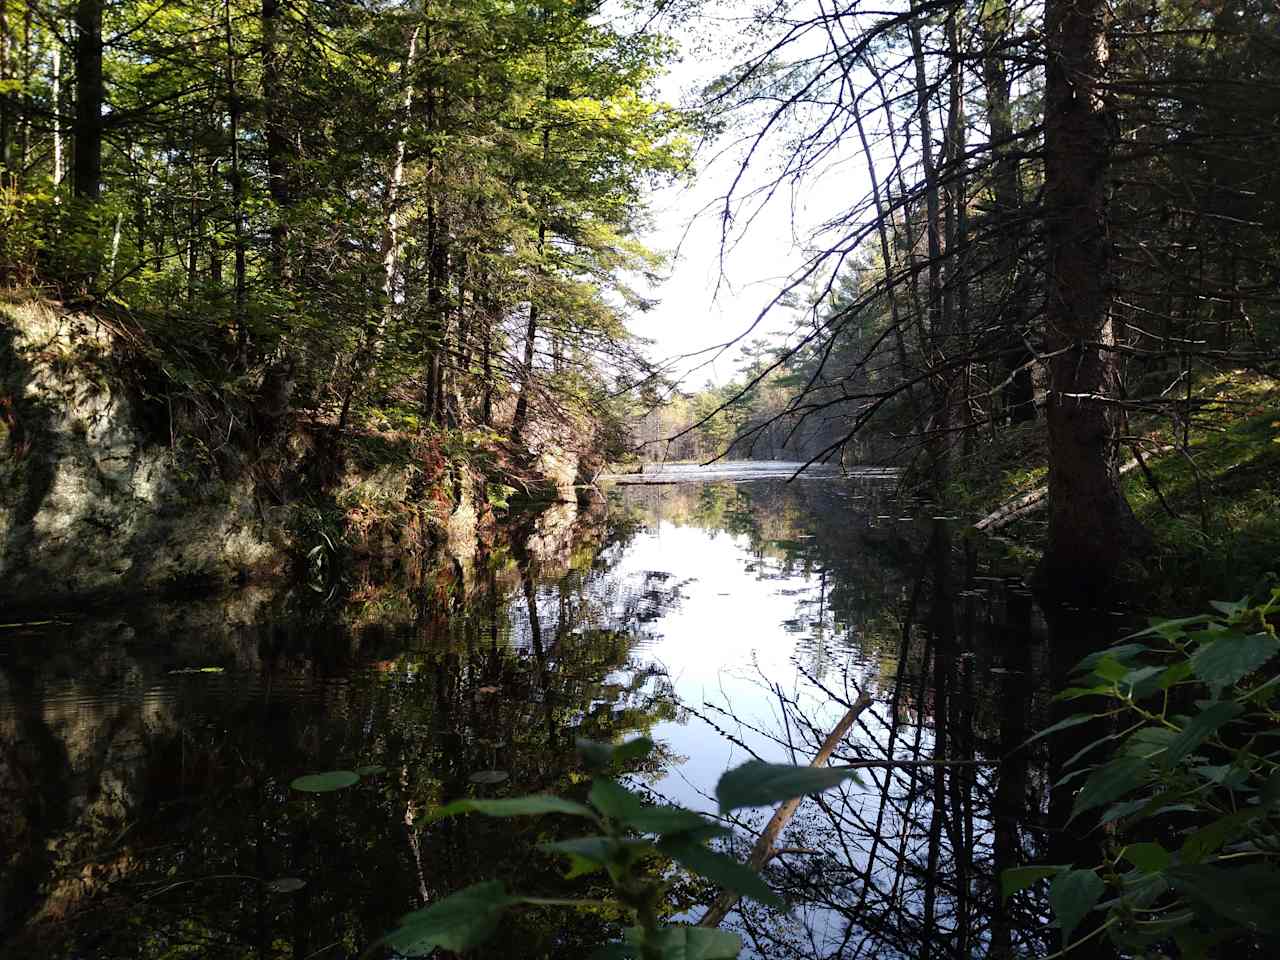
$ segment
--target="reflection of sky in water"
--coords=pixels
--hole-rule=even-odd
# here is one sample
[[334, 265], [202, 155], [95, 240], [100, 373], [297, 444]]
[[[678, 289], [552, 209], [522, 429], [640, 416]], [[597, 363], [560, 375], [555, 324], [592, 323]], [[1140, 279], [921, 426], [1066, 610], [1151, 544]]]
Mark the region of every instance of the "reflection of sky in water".
[[[847, 709], [820, 688], [815, 679], [850, 702], [865, 688], [877, 701], [847, 735], [834, 761], [883, 760], [890, 738], [892, 680], [872, 643], [864, 650], [858, 624], [839, 623], [825, 599], [839, 573], [822, 562], [797, 563], [762, 554], [760, 542], [699, 523], [697, 516], [677, 510], [675, 520], [657, 519], [629, 542], [610, 573], [617, 583], [641, 585], [660, 573], [662, 583], [683, 585], [678, 598], [644, 626], [649, 638], [634, 652], [637, 664], [655, 663], [665, 670], [682, 709], [679, 719], [657, 723], [651, 735], [668, 749], [674, 765], [654, 787], [669, 800], [711, 812], [715, 782], [725, 770], [750, 759], [750, 750], [770, 761], [808, 764], [819, 741]], [[849, 923], [861, 927], [854, 904], [862, 893], [868, 863], [874, 858], [868, 911], [899, 915], [907, 929], [923, 920], [925, 893], [917, 874], [903, 882], [901, 853], [922, 868], [934, 806], [932, 783], [907, 768], [887, 776], [883, 769], [864, 771], [862, 780], [826, 795], [831, 815], [806, 800], [779, 845], [799, 844], [800, 854], [789, 856], [788, 868], [808, 871], [834, 887], [841, 910], [810, 904], [797, 907], [790, 917], [768, 920], [772, 945], [764, 955], [820, 955], [852, 941], [883, 956], [910, 956], [893, 935], [881, 940], [874, 929], [860, 929], [849, 939]], [[891, 755], [898, 760], [931, 761], [935, 750], [933, 698], [912, 679], [901, 706]], [[988, 859], [994, 834], [986, 807], [966, 800], [968, 859]], [[955, 930], [960, 920], [948, 895], [940, 894], [933, 908], [938, 931]], [[990, 766], [974, 770], [973, 788], [984, 795], [994, 786]], [[773, 810], [748, 811], [744, 821], [759, 830]], [[739, 831], [734, 853], [746, 857], [752, 837]], [[975, 929], [969, 946], [982, 952], [987, 937]], [[810, 539], [790, 526], [785, 532], [795, 541]], [[793, 735], [799, 743], [794, 754], [784, 744]], [[799, 734], [797, 723], [811, 723], [806, 737]], [[701, 907], [682, 919], [697, 922]]]
[[[842, 710], [803, 694], [809, 688], [795, 660], [796, 638], [784, 625], [796, 617], [796, 590], [816, 587], [817, 575], [761, 580], [761, 571], [746, 569], [757, 562], [746, 537], [664, 522], [654, 532], [637, 535], [614, 572], [621, 578], [642, 578], [649, 570], [669, 573], [674, 581], [694, 580], [684, 599], [649, 626], [657, 638], [643, 650], [642, 659], [656, 661], [668, 671], [678, 701], [703, 713], [708, 703], [731, 712], [739, 719], [763, 730], [781, 730], [784, 724], [776, 696], [767, 685], [779, 684], [787, 695], [809, 700], [809, 717], [837, 719]], [[685, 760], [661, 785], [671, 800], [695, 807], [710, 808], [702, 793], [710, 793], [721, 772], [750, 758], [745, 751], [720, 735], [701, 719], [690, 717], [684, 721], [659, 723], [652, 735]], [[731, 732], [765, 757], [781, 762], [790, 760], [781, 747], [760, 734], [718, 715]]]

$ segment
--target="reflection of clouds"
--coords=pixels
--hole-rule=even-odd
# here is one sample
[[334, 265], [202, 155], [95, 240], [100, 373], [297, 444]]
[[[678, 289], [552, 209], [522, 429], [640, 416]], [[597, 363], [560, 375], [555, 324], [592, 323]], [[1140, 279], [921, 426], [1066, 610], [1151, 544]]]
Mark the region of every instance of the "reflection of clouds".
[[[721, 773], [755, 755], [771, 761], [805, 763], [845, 709], [864, 689], [878, 698], [838, 748], [835, 762], [896, 761], [906, 765], [864, 770], [861, 780], [804, 804], [778, 844], [785, 850], [769, 865], [770, 883], [793, 894], [801, 905], [787, 918], [748, 909], [736, 922], [749, 925], [757, 955], [782, 958], [858, 956], [966, 958], [988, 954], [996, 936], [997, 825], [993, 815], [998, 747], [980, 737], [1010, 721], [956, 677], [988, 674], [974, 657], [945, 656], [941, 671], [921, 649], [925, 628], [902, 657], [903, 613], [912, 605], [923, 544], [913, 520], [874, 527], [851, 501], [869, 497], [823, 483], [799, 488], [764, 483], [741, 487], [694, 486], [624, 494], [649, 515], [648, 527], [619, 561], [617, 574], [641, 582], [648, 571], [665, 571], [670, 582], [699, 578], [680, 603], [651, 624], [655, 639], [641, 653], [666, 666], [681, 715], [654, 728], [653, 736], [687, 758], [656, 785], [669, 800], [712, 811], [711, 793]], [[1024, 917], [1015, 931], [1006, 918], [1001, 936], [1027, 954], [1037, 953], [1044, 926]], [[770, 814], [752, 810], [739, 826], [738, 854]], [[960, 603], [984, 602], [992, 622], [1000, 617], [997, 599], [956, 590]], [[978, 757], [985, 765], [938, 769], [933, 760]], [[883, 514], [871, 497], [869, 514]]]

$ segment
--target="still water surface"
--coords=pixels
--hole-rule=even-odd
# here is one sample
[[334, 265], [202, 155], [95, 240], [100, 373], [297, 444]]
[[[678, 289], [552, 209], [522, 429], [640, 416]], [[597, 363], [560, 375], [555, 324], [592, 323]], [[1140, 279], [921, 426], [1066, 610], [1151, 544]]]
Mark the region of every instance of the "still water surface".
[[[805, 764], [860, 692], [876, 700], [837, 748], [837, 761], [880, 761], [857, 783], [803, 804], [768, 868], [769, 881], [795, 904], [785, 917], [748, 905], [728, 918], [761, 957], [1016, 957], [1051, 953], [1043, 905], [1032, 896], [1000, 906], [996, 871], [1059, 853], [1064, 838], [1050, 828], [1049, 756], [1017, 748], [1047, 715], [1050, 630], [1105, 634], [1108, 624], [1046, 624], [998, 544], [972, 539], [926, 506], [897, 500], [892, 476], [819, 473], [789, 484], [795, 464], [724, 465], [709, 474], [683, 467], [513, 521], [490, 549], [411, 570], [345, 570], [339, 591], [254, 588], [223, 597], [51, 615], [53, 621], [0, 633], [0, 930], [8, 953], [60, 957], [349, 957], [386, 932], [400, 914], [477, 881], [500, 876], [521, 892], [546, 896], [589, 896], [592, 879], [569, 881], [538, 843], [574, 833], [561, 821], [428, 820], [431, 807], [459, 796], [586, 791], [572, 742], [648, 733], [660, 749], [630, 782], [653, 796], [705, 809], [719, 773], [751, 757]], [[484, 957], [582, 957], [617, 932], [617, 917], [537, 909], [515, 915]], [[364, 765], [386, 767], [345, 792], [306, 798], [287, 786], [298, 774]], [[676, 885], [678, 915], [696, 921], [716, 891], [686, 880]], [[730, 846], [743, 857], [770, 810], [744, 816]]]

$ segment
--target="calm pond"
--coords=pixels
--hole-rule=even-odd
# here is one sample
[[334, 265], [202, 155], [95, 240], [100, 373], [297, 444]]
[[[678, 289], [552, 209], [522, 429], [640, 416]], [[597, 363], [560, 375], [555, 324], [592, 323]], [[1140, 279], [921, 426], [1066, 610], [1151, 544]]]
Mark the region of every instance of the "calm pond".
[[[965, 534], [965, 525], [898, 498], [892, 476], [814, 472], [788, 483], [795, 464], [727, 465], [710, 473], [675, 467], [513, 520], [491, 548], [410, 571], [347, 570], [327, 589], [254, 587], [216, 598], [148, 602], [100, 613], [51, 612], [52, 622], [0, 630], [0, 940], [11, 955], [62, 957], [352, 957], [390, 929], [401, 914], [477, 881], [499, 877], [524, 894], [582, 896], [594, 879], [565, 879], [564, 865], [537, 845], [575, 831], [562, 820], [428, 819], [434, 805], [462, 796], [504, 796], [530, 792], [585, 793], [574, 738], [615, 739], [645, 732], [660, 748], [629, 781], [656, 797], [704, 809], [720, 772], [752, 757], [805, 764], [862, 691], [875, 698], [836, 750], [836, 762], [893, 761], [799, 809], [766, 873], [794, 905], [786, 916], [749, 905], [727, 918], [760, 957], [1031, 957], [1053, 952], [1044, 904], [1030, 893], [1001, 906], [996, 874], [1006, 866], [1079, 857], [1082, 843], [1059, 830], [1047, 748], [1015, 749], [1049, 718], [1051, 681], [1076, 648], [1107, 640], [1120, 618], [1045, 621], [1000, 544]], [[537, 907], [513, 915], [483, 957], [583, 957], [618, 932], [618, 917]], [[288, 786], [301, 773], [368, 766], [385, 768], [338, 794], [303, 795]], [[693, 880], [677, 884], [679, 915], [696, 921], [717, 891]], [[742, 817], [730, 848], [743, 858], [771, 810]]]

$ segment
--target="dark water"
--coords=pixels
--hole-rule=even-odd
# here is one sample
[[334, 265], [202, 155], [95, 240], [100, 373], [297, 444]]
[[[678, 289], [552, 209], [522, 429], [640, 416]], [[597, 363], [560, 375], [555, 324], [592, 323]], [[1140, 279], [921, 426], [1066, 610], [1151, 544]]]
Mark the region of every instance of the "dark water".
[[[572, 742], [647, 733], [659, 743], [658, 758], [631, 780], [655, 795], [711, 810], [707, 797], [721, 771], [752, 756], [805, 763], [862, 690], [876, 699], [837, 750], [837, 759], [896, 761], [800, 809], [767, 872], [795, 905], [787, 917], [749, 907], [729, 918], [761, 957], [1016, 957], [1051, 953], [1054, 936], [1034, 895], [999, 904], [997, 870], [1062, 854], [1066, 839], [1054, 829], [1048, 755], [1016, 748], [1048, 717], [1051, 635], [1096, 644], [1112, 627], [1096, 619], [1046, 623], [997, 543], [967, 539], [957, 523], [895, 498], [892, 478], [826, 476], [789, 484], [760, 470], [750, 477], [619, 487], [605, 500], [559, 505], [524, 519], [475, 556], [412, 570], [345, 570], [338, 590], [251, 589], [221, 598], [137, 604], [108, 612], [53, 612], [51, 623], [0, 627], [0, 929], [7, 954], [58, 957], [355, 957], [407, 911], [479, 880], [501, 877], [524, 894], [589, 897], [592, 880], [564, 880], [560, 864], [536, 846], [573, 828], [555, 821], [428, 820], [430, 808], [459, 796], [586, 791]], [[514, 915], [483, 957], [583, 957], [618, 930], [616, 917], [537, 908]], [[305, 797], [287, 786], [298, 774], [367, 764], [386, 767], [347, 792]], [[715, 891], [680, 882], [676, 910], [696, 920]], [[733, 846], [742, 855], [769, 811], [744, 818]], [[305, 881], [300, 889], [280, 893], [280, 879]]]

